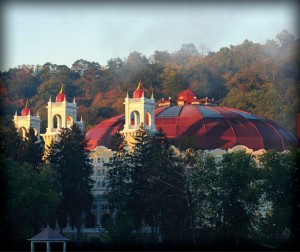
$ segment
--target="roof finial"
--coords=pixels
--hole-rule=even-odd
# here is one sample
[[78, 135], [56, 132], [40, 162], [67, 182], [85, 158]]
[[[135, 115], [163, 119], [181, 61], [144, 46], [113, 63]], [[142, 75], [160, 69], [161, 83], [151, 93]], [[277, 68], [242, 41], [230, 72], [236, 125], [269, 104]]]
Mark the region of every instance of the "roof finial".
[[59, 94], [61, 94], [63, 91], [64, 84], [62, 84]]
[[154, 96], [152, 91], [151, 98], [152, 99], [154, 99]]
[[75, 97], [74, 95], [73, 103], [76, 103], [75, 98]]
[[81, 120], [79, 121], [83, 122], [82, 115], [81, 116]]
[[28, 97], [26, 103], [25, 108], [29, 107], [28, 106]]

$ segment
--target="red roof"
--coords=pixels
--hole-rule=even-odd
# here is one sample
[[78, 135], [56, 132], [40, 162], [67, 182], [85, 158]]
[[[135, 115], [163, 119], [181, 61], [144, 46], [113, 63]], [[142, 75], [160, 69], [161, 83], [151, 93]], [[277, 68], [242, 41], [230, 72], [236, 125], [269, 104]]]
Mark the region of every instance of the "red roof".
[[[244, 145], [253, 150], [266, 149], [270, 149], [283, 150], [290, 146], [296, 146], [298, 142], [297, 138], [287, 130], [278, 125], [271, 120], [259, 116], [254, 114], [239, 110], [230, 108], [215, 106], [189, 105], [180, 106], [160, 107], [155, 110], [155, 123], [157, 129], [161, 128], [168, 138], [173, 139], [186, 141], [186, 138], [193, 142], [193, 145], [200, 149], [228, 149], [238, 145]], [[121, 131], [124, 125], [125, 119], [124, 115], [119, 115], [102, 122], [86, 133], [90, 145], [89, 149], [93, 149], [99, 145], [111, 147], [111, 141], [112, 137], [117, 131]]]
[[22, 108], [21, 115], [22, 116], [26, 116], [31, 114], [30, 108], [26, 107], [23, 109]]
[[142, 98], [140, 97], [144, 96], [144, 92], [143, 85], [140, 81], [138, 85], [138, 86], [133, 95], [133, 98]]
[[66, 100], [66, 95], [63, 93], [61, 93], [57, 95], [56, 98], [56, 102], [62, 102]]
[[187, 104], [191, 104], [192, 101], [194, 101], [196, 96], [191, 90], [187, 89], [186, 89], [177, 96], [178, 98], [179, 103], [180, 101], [184, 101], [186, 105]]

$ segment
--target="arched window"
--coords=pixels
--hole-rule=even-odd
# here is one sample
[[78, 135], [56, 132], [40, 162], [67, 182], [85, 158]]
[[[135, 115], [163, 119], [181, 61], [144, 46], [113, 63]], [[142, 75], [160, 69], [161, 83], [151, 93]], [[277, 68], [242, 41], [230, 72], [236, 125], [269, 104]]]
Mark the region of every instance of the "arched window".
[[25, 127], [20, 127], [18, 131], [19, 131], [19, 133], [22, 137], [23, 138], [27, 137], [26, 136], [26, 133], [27, 131]]
[[136, 111], [132, 111], [130, 114], [130, 116], [131, 122], [130, 120], [130, 125], [140, 125], [140, 114], [139, 112], [135, 110]]
[[73, 119], [71, 115], [68, 115], [67, 120], [67, 127], [70, 128], [73, 124]]
[[146, 112], [145, 124], [149, 126], [151, 126], [151, 114], [148, 112]]
[[33, 127], [33, 129], [35, 136], [37, 136], [37, 132], [36, 128]]
[[53, 116], [53, 128], [60, 129], [62, 128], [62, 119], [60, 115], [57, 114]]

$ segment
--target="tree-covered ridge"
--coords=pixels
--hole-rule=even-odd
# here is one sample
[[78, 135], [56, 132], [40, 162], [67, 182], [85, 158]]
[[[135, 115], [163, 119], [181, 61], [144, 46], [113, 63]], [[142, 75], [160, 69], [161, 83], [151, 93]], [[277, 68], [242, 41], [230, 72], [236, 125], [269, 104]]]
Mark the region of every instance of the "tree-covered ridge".
[[277, 35], [275, 39], [269, 40], [264, 45], [246, 40], [241, 44], [222, 48], [217, 52], [209, 52], [203, 45], [198, 50], [194, 44], [183, 44], [180, 50], [170, 53], [166, 51], [156, 51], [149, 57], [135, 51], [130, 53], [126, 59], [116, 58], [110, 59], [105, 66], [82, 59], [75, 61], [71, 67], [50, 63], [34, 66], [23, 65], [1, 73], [0, 99], [1, 111], [1, 116], [12, 116], [16, 110], [20, 111], [25, 104], [26, 100], [29, 99], [29, 105], [34, 113], [38, 112], [42, 119], [41, 133], [45, 131], [47, 114], [46, 104], [51, 95], [54, 100], [63, 82], [65, 86], [65, 92], [69, 101], [75, 97], [79, 107], [78, 114], [83, 116], [87, 128], [94, 126], [104, 119], [123, 112], [123, 100], [127, 92], [132, 93], [139, 81], [143, 82], [148, 96], [153, 92], [157, 102], [162, 98], [172, 97], [174, 99], [182, 90], [189, 88], [201, 98], [207, 96], [215, 99], [222, 105], [252, 112], [274, 120], [279, 124], [296, 133], [296, 119], [299, 108], [298, 98], [299, 94], [299, 39], [295, 40], [293, 35], [285, 30]]

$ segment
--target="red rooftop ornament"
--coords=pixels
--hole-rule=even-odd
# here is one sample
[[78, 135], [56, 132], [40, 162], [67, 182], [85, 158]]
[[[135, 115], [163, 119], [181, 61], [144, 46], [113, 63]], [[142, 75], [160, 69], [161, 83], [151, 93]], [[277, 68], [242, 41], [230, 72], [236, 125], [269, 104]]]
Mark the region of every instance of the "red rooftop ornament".
[[61, 89], [59, 93], [56, 97], [56, 102], [62, 102], [66, 100], [66, 96], [63, 92], [63, 89], [64, 85], [63, 83]]
[[144, 90], [142, 82], [139, 82], [138, 86], [134, 93], [133, 94], [133, 98], [140, 98], [144, 96]]
[[21, 116], [26, 116], [31, 114], [30, 108], [28, 108], [28, 98], [24, 109], [22, 109], [21, 114]]

